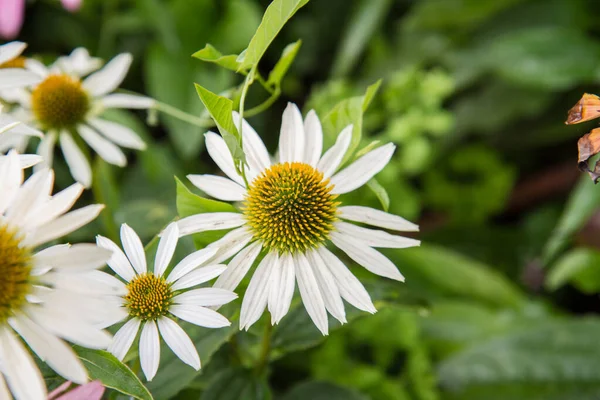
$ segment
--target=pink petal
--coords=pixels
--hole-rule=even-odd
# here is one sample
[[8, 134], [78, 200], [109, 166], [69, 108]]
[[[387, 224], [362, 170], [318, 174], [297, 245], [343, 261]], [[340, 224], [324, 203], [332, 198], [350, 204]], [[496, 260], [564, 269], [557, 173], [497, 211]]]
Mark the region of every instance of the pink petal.
[[72, 383], [73, 382], [67, 381], [66, 381], [58, 387], [48, 395], [48, 400], [53, 400], [68, 389]]
[[14, 39], [18, 34], [24, 21], [25, 4], [25, 0], [0, 0], [0, 36], [5, 39]]
[[105, 389], [100, 381], [94, 381], [79, 387], [58, 398], [57, 400], [100, 400], [104, 393]]
[[61, 2], [64, 8], [70, 12], [75, 12], [79, 10], [81, 6], [82, 2], [82, 0], [61, 0]]

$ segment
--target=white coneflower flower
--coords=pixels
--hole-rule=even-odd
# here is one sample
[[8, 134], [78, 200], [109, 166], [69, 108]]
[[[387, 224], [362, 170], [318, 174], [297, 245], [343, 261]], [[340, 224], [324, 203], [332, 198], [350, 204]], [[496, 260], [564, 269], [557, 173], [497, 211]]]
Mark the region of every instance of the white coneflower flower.
[[84, 189], [79, 183], [51, 196], [54, 175], [50, 169], [39, 170], [23, 183], [23, 172], [16, 153], [12, 152], [5, 156], [0, 156], [0, 389], [0, 399], [11, 399], [11, 395], [20, 400], [41, 400], [47, 397], [44, 380], [22, 339], [37, 356], [65, 379], [82, 384], [88, 380], [86, 370], [72, 349], [62, 339], [90, 348], [106, 348], [111, 342], [111, 336], [101, 329], [100, 323], [122, 319], [123, 312], [118, 303], [119, 282], [116, 278], [96, 270], [106, 263], [112, 253], [93, 244], [55, 245], [36, 251], [41, 246], [74, 231], [94, 219], [103, 207], [99, 205], [92, 205], [68, 212]]
[[39, 83], [41, 79], [38, 75], [27, 69], [25, 69], [27, 61], [21, 54], [27, 46], [25, 43], [15, 41], [0, 46], [0, 90], [8, 89], [19, 88]]
[[106, 162], [123, 167], [128, 162], [120, 147], [142, 150], [147, 147], [140, 137], [128, 127], [100, 118], [103, 111], [108, 108], [148, 109], [153, 106], [155, 100], [143, 96], [119, 93], [112, 93], [124, 79], [132, 61], [132, 56], [126, 53], [116, 56], [101, 69], [83, 79], [81, 78], [99, 67], [98, 60], [90, 57], [85, 49], [77, 49], [70, 56], [59, 58], [50, 68], [32, 59], [27, 67], [38, 74], [43, 80], [29, 91], [23, 89], [4, 92], [0, 95], [4, 100], [20, 104], [12, 114], [27, 123], [40, 129], [46, 133], [36, 152], [44, 157], [44, 166], [51, 165], [56, 141], [59, 140], [61, 149], [73, 177], [88, 188], [91, 184], [92, 173], [89, 161], [79, 147], [84, 141]]
[[[234, 290], [249, 271], [262, 249], [266, 254], [256, 269], [243, 299], [239, 327], [247, 329], [260, 318], [267, 305], [273, 323], [278, 323], [289, 309], [296, 281], [306, 310], [322, 334], [328, 334], [327, 311], [342, 323], [346, 321], [342, 298], [359, 309], [372, 313], [376, 311], [366, 290], [347, 268], [326, 246], [329, 241], [356, 262], [375, 274], [401, 281], [403, 277], [392, 262], [373, 247], [402, 248], [420, 245], [420, 241], [390, 234], [384, 231], [364, 228], [345, 221], [357, 222], [398, 231], [418, 231], [418, 226], [398, 216], [367, 207], [340, 205], [336, 196], [355, 190], [365, 184], [388, 163], [395, 149], [391, 143], [370, 151], [341, 171], [337, 171], [350, 143], [353, 127], [344, 128], [334, 146], [322, 155], [322, 128], [316, 113], [310, 110], [304, 122], [296, 105], [289, 104], [284, 113], [279, 144], [279, 160], [273, 164], [261, 139], [247, 122], [243, 121], [243, 144], [248, 166], [246, 170], [249, 187], [237, 172], [225, 142], [219, 135], [209, 132], [206, 136], [206, 146], [211, 157], [229, 178], [211, 175], [188, 175], [193, 184], [208, 194], [220, 200], [244, 202], [240, 213], [228, 212], [199, 214], [182, 219], [178, 222], [181, 234], [236, 228], [211, 245], [220, 249], [210, 262], [222, 262], [233, 256], [228, 268], [215, 283], [215, 287]], [[234, 114], [234, 122], [238, 125], [240, 115]]]
[[98, 245], [112, 251], [113, 255], [108, 264], [127, 284], [121, 284], [125, 293], [122, 299], [122, 305], [129, 314], [129, 319], [117, 332], [109, 349], [118, 359], [123, 360], [142, 326], [139, 347], [140, 364], [148, 381], [152, 380], [158, 370], [160, 355], [159, 334], [173, 352], [185, 363], [198, 370], [200, 366], [199, 356], [190, 338], [174, 319], [179, 318], [199, 326], [214, 328], [229, 326], [230, 322], [220, 314], [206, 307], [223, 305], [237, 298], [236, 294], [228, 290], [213, 288], [191, 288], [215, 278], [225, 270], [225, 265], [209, 265], [197, 268], [215, 254], [216, 250], [208, 249], [198, 251], [185, 258], [165, 277], [165, 273], [172, 259], [178, 241], [179, 233], [176, 223], [172, 223], [166, 229], [158, 245], [153, 271], [148, 271], [145, 253], [140, 239], [133, 229], [125, 224], [121, 226], [121, 239], [125, 253], [112, 241], [99, 235], [97, 241]]

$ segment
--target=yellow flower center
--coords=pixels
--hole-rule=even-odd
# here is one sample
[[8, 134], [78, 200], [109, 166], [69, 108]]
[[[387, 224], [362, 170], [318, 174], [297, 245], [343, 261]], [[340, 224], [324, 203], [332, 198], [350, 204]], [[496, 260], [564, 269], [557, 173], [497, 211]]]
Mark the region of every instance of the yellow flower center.
[[19, 56], [0, 64], [0, 69], [9, 68], [24, 68], [25, 64], [26, 58], [22, 56]]
[[88, 95], [83, 88], [79, 79], [63, 74], [50, 75], [33, 90], [32, 97], [32, 106], [33, 112], [37, 119], [45, 129], [57, 129], [73, 128], [79, 123], [83, 121], [90, 107], [90, 100]]
[[173, 292], [170, 286], [163, 277], [158, 277], [152, 273], [147, 273], [135, 277], [127, 286], [128, 293], [125, 297], [125, 304], [130, 315], [139, 318], [144, 321], [149, 320], [155, 320], [162, 316], [166, 315], [171, 304]]
[[8, 226], [0, 224], [0, 326], [19, 309], [23, 306], [26, 301], [26, 296], [31, 290], [30, 274], [32, 269], [32, 257], [29, 248], [21, 247], [21, 239], [16, 231], [9, 228]]
[[338, 202], [334, 202], [337, 196], [331, 193], [332, 186], [328, 179], [324, 179], [323, 174], [308, 164], [295, 162], [276, 164], [264, 172], [254, 180], [248, 191], [243, 211], [254, 234], [255, 239], [261, 240], [266, 248], [270, 250], [276, 250], [280, 253], [291, 252], [304, 252], [310, 248], [314, 248], [328, 239], [336, 217]]

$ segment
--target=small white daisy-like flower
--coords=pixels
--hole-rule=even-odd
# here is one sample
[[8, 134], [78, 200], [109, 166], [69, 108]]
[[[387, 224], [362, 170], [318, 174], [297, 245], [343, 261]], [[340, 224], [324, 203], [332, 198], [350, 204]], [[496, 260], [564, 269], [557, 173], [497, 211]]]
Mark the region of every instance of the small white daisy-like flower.
[[104, 266], [112, 253], [93, 244], [53, 245], [39, 251], [35, 249], [78, 229], [95, 218], [102, 209], [101, 205], [92, 205], [68, 212], [83, 191], [81, 184], [76, 184], [52, 196], [54, 173], [46, 168], [37, 172], [24, 182], [21, 162], [14, 151], [5, 156], [0, 156], [0, 390], [0, 400], [14, 398], [25, 400], [41, 400], [47, 398], [45, 383], [24, 341], [38, 357], [65, 379], [82, 384], [88, 379], [86, 370], [72, 349], [64, 340], [90, 348], [105, 348], [111, 343], [111, 336], [103, 330], [101, 322], [116, 321], [124, 317], [118, 301], [119, 280], [96, 269]]
[[29, 90], [23, 89], [3, 91], [0, 95], [4, 100], [18, 104], [12, 113], [16, 117], [29, 124], [42, 130], [45, 134], [36, 151], [44, 158], [44, 166], [51, 166], [56, 141], [60, 141], [60, 147], [74, 179], [87, 187], [91, 185], [92, 171], [88, 160], [80, 148], [80, 143], [86, 143], [102, 158], [107, 162], [119, 166], [125, 166], [127, 162], [126, 156], [119, 147], [144, 150], [147, 146], [134, 131], [123, 125], [101, 118], [102, 113], [109, 108], [149, 109], [155, 104], [153, 99], [137, 95], [111, 92], [117, 89], [125, 77], [132, 61], [132, 57], [129, 53], [119, 54], [98, 71], [91, 73], [100, 67], [99, 59], [90, 57], [86, 49], [75, 49], [69, 56], [59, 58], [52, 66], [48, 67], [35, 60], [29, 60], [27, 67], [41, 78], [41, 82]]
[[[326, 246], [330, 242], [372, 273], [400, 281], [404, 278], [392, 262], [374, 248], [403, 248], [420, 245], [420, 241], [354, 225], [351, 221], [397, 231], [418, 231], [418, 226], [400, 217], [376, 209], [359, 206], [342, 206], [337, 199], [338, 195], [350, 192], [364, 185], [388, 163], [395, 149], [391, 143], [370, 151], [342, 170], [338, 170], [351, 141], [352, 126], [345, 128], [340, 134], [334, 146], [322, 155], [323, 134], [320, 122], [315, 112], [311, 110], [304, 121], [298, 108], [290, 103], [283, 114], [277, 162], [272, 161], [260, 137], [245, 120], [242, 125], [243, 145], [248, 167], [246, 171], [249, 187], [236, 171], [232, 157], [223, 139], [210, 131], [206, 136], [206, 146], [211, 157], [228, 178], [211, 175], [188, 175], [190, 181], [206, 193], [220, 200], [242, 202], [241, 212], [203, 213], [184, 218], [178, 222], [180, 233], [184, 235], [211, 230], [234, 229], [212, 245], [220, 249], [210, 262], [220, 263], [232, 257], [227, 269], [215, 283], [215, 287], [234, 290], [248, 272], [261, 251], [266, 253], [253, 274], [242, 303], [239, 328], [247, 329], [259, 319], [266, 306], [270, 312], [272, 324], [278, 323], [288, 312], [297, 281], [300, 294], [308, 314], [323, 334], [328, 334], [327, 311], [342, 323], [346, 321], [342, 298], [359, 309], [372, 313], [376, 310], [366, 289], [349, 270]], [[239, 115], [234, 112], [234, 121], [238, 127]]]
[[121, 283], [125, 294], [122, 298], [122, 305], [129, 315], [127, 322], [117, 332], [108, 350], [122, 361], [140, 331], [139, 354], [142, 369], [148, 381], [152, 380], [158, 369], [160, 357], [159, 335], [177, 356], [185, 363], [197, 370], [200, 368], [200, 358], [192, 341], [175, 320], [177, 318], [206, 328], [218, 328], [229, 326], [230, 322], [223, 316], [207, 307], [223, 305], [237, 298], [236, 294], [227, 290], [215, 288], [192, 288], [219, 276], [226, 269], [224, 265], [211, 264], [198, 268], [216, 253], [216, 249], [206, 249], [192, 253], [176, 265], [168, 275], [165, 274], [175, 251], [179, 236], [177, 224], [172, 223], [165, 230], [159, 243], [152, 273], [148, 271], [145, 253], [140, 239], [133, 229], [125, 224], [121, 226], [121, 239], [125, 253], [112, 241], [99, 235], [97, 241], [98, 245], [112, 251], [113, 255], [108, 264], [127, 284]]
[[19, 88], [39, 83], [41, 79], [39, 76], [26, 68], [27, 61], [21, 55], [27, 46], [26, 43], [14, 41], [0, 46], [0, 90]]

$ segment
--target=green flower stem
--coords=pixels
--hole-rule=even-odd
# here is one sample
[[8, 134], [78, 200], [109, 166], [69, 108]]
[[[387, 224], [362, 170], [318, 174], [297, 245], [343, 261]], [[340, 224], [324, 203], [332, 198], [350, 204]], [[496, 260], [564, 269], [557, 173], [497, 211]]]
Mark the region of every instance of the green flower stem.
[[273, 324], [272, 326], [269, 320], [267, 322], [262, 340], [261, 351], [260, 356], [257, 362], [256, 367], [256, 372], [259, 376], [264, 373], [268, 364], [270, 355], [271, 347], [271, 340], [273, 328]]
[[[244, 113], [245, 101], [248, 90], [254, 81], [256, 73], [256, 63], [250, 70], [244, 81], [240, 97], [239, 106], [239, 112], [240, 118], [239, 122], [238, 131], [240, 139], [240, 147], [244, 148], [243, 147], [243, 139], [242, 132]], [[240, 163], [239, 171], [244, 180], [246, 187], [249, 187], [245, 172], [245, 166], [243, 162]]]
[[156, 101], [154, 107], [154, 109], [191, 124], [203, 128], [209, 128], [215, 126], [215, 122], [211, 119], [198, 117], [183, 111], [177, 108], [162, 102]]

